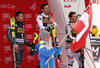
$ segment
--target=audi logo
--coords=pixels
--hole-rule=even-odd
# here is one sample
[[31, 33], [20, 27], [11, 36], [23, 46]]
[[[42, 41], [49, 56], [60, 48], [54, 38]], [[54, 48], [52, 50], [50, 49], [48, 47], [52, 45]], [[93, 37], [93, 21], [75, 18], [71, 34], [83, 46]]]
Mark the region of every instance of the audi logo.
[[77, 2], [79, 0], [64, 0], [64, 2]]
[[10, 18], [10, 14], [4, 14], [3, 12], [2, 17], [5, 18]]
[[24, 17], [27, 18], [32, 18], [32, 14], [25, 14]]

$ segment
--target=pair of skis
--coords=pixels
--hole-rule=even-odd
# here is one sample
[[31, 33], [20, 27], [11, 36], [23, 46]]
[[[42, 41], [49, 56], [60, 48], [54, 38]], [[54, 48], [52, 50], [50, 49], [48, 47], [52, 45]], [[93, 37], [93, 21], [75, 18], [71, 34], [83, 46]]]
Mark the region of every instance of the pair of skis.
[[[12, 36], [15, 42], [15, 36], [16, 38], [15, 33], [15, 18], [13, 17], [11, 18], [10, 19], [10, 23], [12, 32]], [[14, 61], [13, 59], [14, 63], [14, 68], [17, 68], [17, 64], [16, 55], [15, 53], [17, 52], [14, 47], [13, 45], [13, 51]]]
[[[55, 28], [53, 29], [52, 29], [51, 33], [52, 31], [52, 33], [54, 46], [56, 47], [58, 42], [57, 40], [56, 33], [56, 28]], [[61, 55], [60, 53], [57, 57], [57, 64], [58, 62], [57, 66], [58, 65], [61, 67], [66, 67], [66, 65], [64, 65], [61, 61]], [[53, 23], [55, 27], [54, 21], [53, 14], [52, 12], [50, 15], [51, 24], [52, 23]]]

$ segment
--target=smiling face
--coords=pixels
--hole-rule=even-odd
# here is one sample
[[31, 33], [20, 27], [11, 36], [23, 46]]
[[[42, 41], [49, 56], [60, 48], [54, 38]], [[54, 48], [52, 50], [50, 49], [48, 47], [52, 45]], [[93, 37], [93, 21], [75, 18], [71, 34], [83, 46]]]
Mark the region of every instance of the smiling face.
[[49, 12], [49, 6], [47, 4], [46, 7], [45, 5], [43, 9], [41, 9], [43, 13], [47, 15]]

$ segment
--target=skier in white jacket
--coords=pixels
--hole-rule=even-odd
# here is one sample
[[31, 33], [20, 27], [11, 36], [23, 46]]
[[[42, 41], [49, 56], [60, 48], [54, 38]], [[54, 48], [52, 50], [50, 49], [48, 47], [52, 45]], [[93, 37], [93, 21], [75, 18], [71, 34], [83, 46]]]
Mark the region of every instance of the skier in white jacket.
[[[36, 20], [38, 24], [40, 30], [43, 29], [44, 30], [48, 30], [46, 31], [51, 32], [52, 29], [57, 28], [57, 24], [54, 22], [55, 23], [51, 23], [50, 16], [48, 15], [49, 13], [49, 7], [47, 3], [45, 3], [41, 5], [40, 8], [41, 9], [40, 13], [41, 11], [40, 15], [37, 16]], [[52, 45], [52, 35], [51, 34], [53, 33], [50, 33], [51, 36], [50, 37], [49, 44]]]

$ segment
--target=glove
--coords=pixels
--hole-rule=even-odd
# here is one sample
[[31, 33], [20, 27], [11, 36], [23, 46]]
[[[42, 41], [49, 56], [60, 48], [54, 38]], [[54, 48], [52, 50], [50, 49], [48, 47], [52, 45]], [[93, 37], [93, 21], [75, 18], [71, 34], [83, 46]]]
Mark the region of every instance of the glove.
[[56, 44], [57, 47], [59, 41], [57, 37], [56, 36], [54, 40], [53, 38], [53, 43]]
[[81, 49], [80, 49], [76, 51], [74, 52], [77, 53], [81, 52]]
[[35, 44], [36, 43], [28, 43], [28, 47], [29, 46], [34, 48]]
[[53, 24], [47, 24], [48, 28], [47, 29], [51, 30], [55, 28], [55, 25]]
[[33, 46], [30, 50], [30, 55], [33, 56]]

